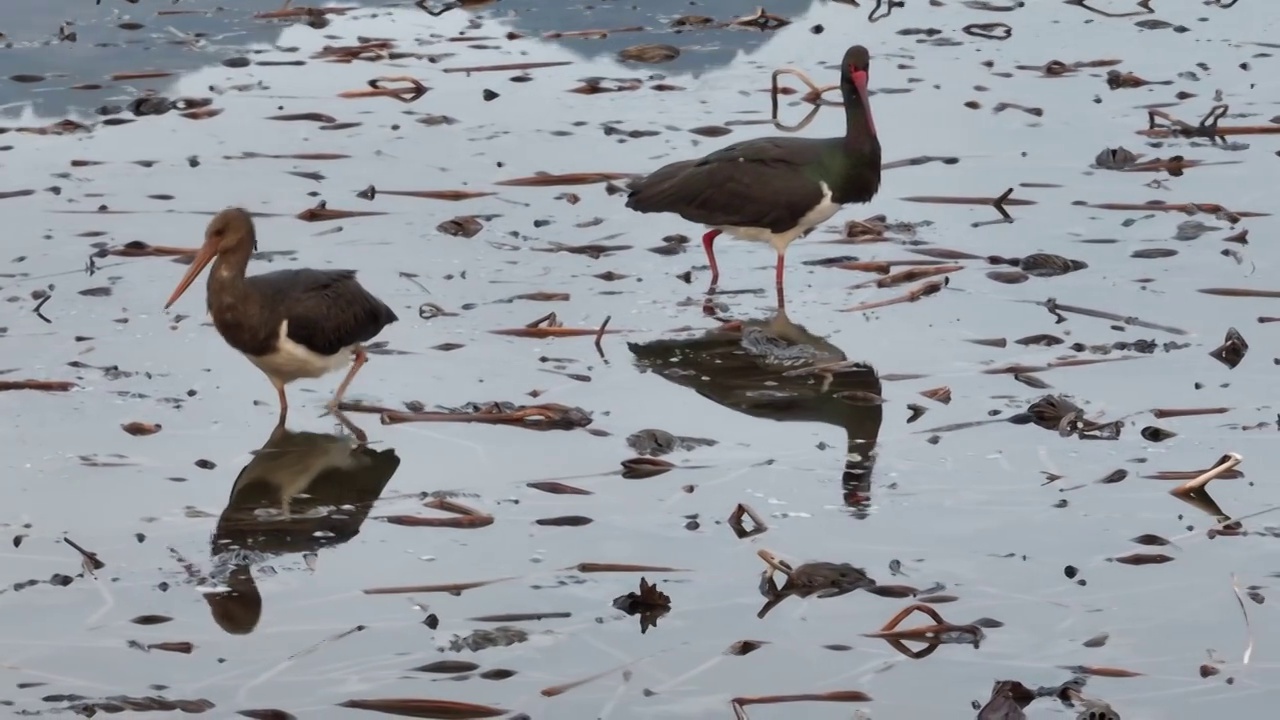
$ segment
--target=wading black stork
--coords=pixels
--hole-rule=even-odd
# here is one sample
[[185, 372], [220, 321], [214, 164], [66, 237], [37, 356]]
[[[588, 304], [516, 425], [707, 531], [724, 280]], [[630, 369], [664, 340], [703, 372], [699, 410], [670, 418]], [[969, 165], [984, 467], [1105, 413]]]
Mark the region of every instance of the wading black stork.
[[175, 303], [210, 262], [214, 264], [208, 280], [207, 305], [217, 330], [228, 344], [243, 354], [269, 378], [279, 395], [281, 423], [287, 414], [286, 385], [300, 378], [316, 378], [350, 364], [350, 369], [327, 407], [336, 411], [346, 390], [368, 358], [362, 346], [398, 319], [395, 313], [358, 283], [353, 270], [290, 269], [246, 277], [247, 264], [257, 245], [253, 220], [247, 211], [233, 207], [219, 212], [209, 223], [203, 243], [191, 265], [165, 305], [165, 310]]
[[711, 269], [711, 286], [714, 290], [720, 276], [712, 245], [721, 232], [742, 240], [770, 243], [777, 253], [776, 285], [781, 306], [785, 256], [789, 244], [834, 216], [843, 204], [869, 202], [879, 190], [881, 170], [881, 149], [872, 117], [867, 90], [870, 57], [867, 48], [857, 44], [846, 51], [841, 64], [841, 88], [846, 119], [845, 135], [831, 138], [766, 137], [733, 144], [699, 159], [674, 162], [631, 184], [626, 207], [643, 213], [674, 212], [687, 220], [711, 227], [702, 238]]

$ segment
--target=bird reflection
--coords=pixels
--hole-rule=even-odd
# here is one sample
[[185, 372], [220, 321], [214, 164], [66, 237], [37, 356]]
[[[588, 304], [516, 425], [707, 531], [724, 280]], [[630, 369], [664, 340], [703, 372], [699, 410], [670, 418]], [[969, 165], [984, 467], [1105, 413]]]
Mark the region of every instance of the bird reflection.
[[875, 456], [874, 451], [883, 416], [880, 379], [871, 365], [851, 360], [838, 347], [791, 321], [782, 306], [765, 318], [728, 322], [700, 336], [687, 339], [662, 339], [644, 343], [628, 343], [638, 366], [652, 370], [673, 383], [690, 388], [715, 403], [753, 417], [782, 421], [819, 422], [845, 428], [848, 452], [842, 478], [844, 500], [857, 517], [865, 517]]
[[221, 587], [204, 595], [216, 623], [230, 634], [248, 634], [255, 629], [261, 617], [262, 599], [253, 579], [252, 567], [278, 556], [293, 553], [311, 553], [346, 542], [357, 535], [371, 507], [399, 467], [400, 460], [393, 449], [374, 450], [346, 435], [290, 431], [278, 425], [265, 444], [238, 474], [211, 541], [212, 578]]

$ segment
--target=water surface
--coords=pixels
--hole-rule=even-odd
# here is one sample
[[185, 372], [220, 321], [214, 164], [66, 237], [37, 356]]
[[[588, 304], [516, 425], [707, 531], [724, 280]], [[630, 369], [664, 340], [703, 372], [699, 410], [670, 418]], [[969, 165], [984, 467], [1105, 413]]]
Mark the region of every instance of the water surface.
[[[754, 7], [581, 8], [509, 1], [432, 18], [412, 6], [363, 5], [322, 28], [252, 20], [259, 3], [182, 4], [210, 15], [154, 16], [156, 8], [112, 3], [9, 28], [0, 75], [49, 74], [41, 83], [0, 80], [6, 128], [85, 122], [91, 133], [2, 135], [3, 191], [36, 190], [7, 200], [0, 377], [76, 381], [72, 393], [0, 393], [9, 447], [3, 521], [19, 543], [2, 557], [8, 583], [80, 572], [68, 536], [107, 563], [92, 577], [4, 591], [4, 699], [27, 712], [68, 705], [59, 695], [206, 698], [221, 712], [277, 707], [302, 717], [356, 716], [335, 704], [355, 698], [430, 697], [491, 705], [537, 717], [729, 717], [731, 696], [864, 690], [876, 719], [964, 716], [1001, 679], [1056, 686], [1078, 665], [1125, 668], [1141, 677], [1091, 679], [1085, 690], [1129, 718], [1262, 714], [1276, 679], [1269, 608], [1247, 599], [1248, 631], [1232, 588], [1269, 584], [1268, 535], [1205, 539], [1216, 518], [1170, 496], [1155, 471], [1204, 469], [1227, 451], [1243, 455], [1245, 479], [1214, 481], [1212, 497], [1233, 518], [1275, 505], [1261, 469], [1272, 465], [1276, 412], [1269, 396], [1272, 299], [1207, 296], [1201, 287], [1272, 289], [1274, 216], [1229, 223], [1209, 215], [1101, 210], [1074, 203], [1215, 202], [1235, 211], [1275, 212], [1268, 179], [1280, 145], [1272, 134], [1152, 144], [1140, 135], [1151, 103], [1195, 124], [1221, 94], [1233, 124], [1264, 125], [1277, 113], [1272, 16], [1260, 5], [1167, 7], [1152, 15], [1108, 18], [1059, 2], [1003, 12], [915, 3], [868, 23], [869, 3], [770, 6], [793, 22], [779, 31], [664, 29], [680, 13], [748, 14]], [[707, 273], [697, 240], [675, 257], [648, 252], [670, 234], [701, 231], [676, 217], [631, 215], [604, 184], [538, 188], [494, 185], [539, 172], [638, 172], [769, 132], [769, 72], [792, 65], [834, 83], [832, 65], [851, 41], [873, 50], [872, 103], [887, 162], [925, 155], [960, 159], [886, 171], [878, 198], [837, 216], [918, 223], [917, 241], [985, 257], [1053, 253], [1088, 263], [1084, 271], [1011, 285], [990, 281], [984, 260], [969, 260], [939, 295], [868, 312], [838, 312], [906, 289], [849, 288], [876, 275], [804, 264], [821, 258], [919, 259], [906, 243], [838, 244], [839, 222], [794, 245], [788, 255], [786, 319], [826, 356], [866, 362], [881, 374], [882, 407], [834, 400], [818, 381], [692, 364], [683, 382], [642, 351], [660, 341], [696, 339], [719, 324], [700, 311]], [[291, 386], [290, 432], [317, 433], [280, 452], [272, 387], [205, 323], [199, 285], [167, 313], [160, 308], [184, 269], [167, 258], [98, 258], [85, 274], [94, 243], [197, 246], [209, 214], [232, 204], [258, 212], [260, 250], [276, 254], [254, 268], [349, 267], [402, 317], [378, 338], [402, 354], [374, 355], [350, 396], [374, 405], [550, 402], [587, 409], [599, 434], [443, 423], [380, 426], [376, 416], [356, 415], [372, 444], [356, 452], [322, 408], [338, 377]], [[917, 662], [866, 636], [913, 600], [857, 592], [836, 598], [790, 598], [759, 620], [759, 548], [791, 561], [851, 562], [884, 584], [942, 585], [958, 600], [935, 606], [952, 623], [999, 619], [980, 647], [948, 646]], [[1096, 420], [1126, 419], [1119, 441], [1085, 441], [1004, 422], [948, 432], [945, 425], [1011, 416], [1045, 393], [1068, 394]], [[725, 240], [717, 245], [724, 288], [759, 292], [719, 296], [729, 319], [774, 319], [769, 251]], [[986, 368], [1093, 356], [1065, 348], [1141, 339], [1188, 344], [1128, 361], [1040, 371], [1041, 391]], [[717, 443], [665, 456], [685, 468], [642, 480], [617, 476], [631, 434], [652, 427]], [[640, 573], [579, 573], [579, 562], [635, 563], [688, 570], [642, 573], [671, 597], [673, 610], [645, 632], [610, 601], [637, 588]], [[282, 453], [279, 483], [320, 467], [289, 528], [249, 486], [263, 445]], [[126, 104], [144, 91], [211, 99], [222, 115], [195, 121], [173, 112], [111, 127], [95, 108]], [[1234, 163], [1191, 168], [1181, 176], [1092, 170], [1097, 152], [1122, 145], [1138, 153]], [[440, 516], [420, 496], [443, 491], [496, 519], [481, 529], [403, 527], [379, 520], [390, 515]], [[451, 639], [501, 624], [469, 618], [535, 611], [571, 617], [515, 623], [529, 638], [507, 647], [451, 652]], [[588, 337], [543, 340], [492, 335], [553, 311], [569, 327], [611, 326], [600, 358]], [[415, 75], [432, 89], [416, 103], [336, 97], [380, 75]], [[1110, 91], [1102, 67], [1053, 78], [1015, 66], [1105, 59], [1158, 85]], [[326, 63], [313, 52], [379, 37], [427, 58]], [[1036, 205], [1010, 207], [1015, 223], [972, 226], [999, 217], [992, 208], [903, 201], [910, 196], [996, 196], [1008, 188]], [[1035, 303], [1049, 298], [1186, 330], [1185, 336], [1071, 314], [1063, 324]], [[443, 658], [516, 671], [510, 679], [453, 681], [411, 669]], [[680, 47], [676, 63], [647, 66], [618, 62], [617, 49], [649, 41]], [[368, 588], [510, 579], [459, 594], [364, 595]], [[751, 717], [849, 717], [846, 704], [749, 707]], [[466, 190], [498, 194], [461, 202], [356, 194], [371, 184], [380, 190]], [[763, 515], [769, 531], [740, 540], [724, 523], [739, 502]], [[1251, 345], [1234, 371], [1208, 355], [1234, 325]], [[566, 92], [588, 77], [643, 80], [639, 90], [589, 95]], [[294, 218], [323, 199], [331, 209], [386, 213], [313, 224]], [[459, 214], [485, 216], [475, 238], [446, 236], [436, 225]], [[535, 251], [556, 243], [630, 245], [601, 257]], [[629, 682], [617, 672], [550, 699], [538, 691], [628, 663]], [[448, 67], [569, 61], [526, 72], [444, 73]], [[1107, 561], [1134, 551], [1164, 551], [1174, 561], [1140, 568]], [[650, 31], [542, 40], [542, 32], [638, 26]], [[1227, 414], [1154, 420], [1156, 408], [1231, 407]], [[968, 37], [964, 25], [1008, 22], [1007, 42]], [[823, 108], [804, 134], [841, 133], [839, 109]], [[559, 478], [594, 495], [548, 495], [526, 485]], [[151, 69], [175, 74], [141, 82], [109, 82], [110, 73]], [[350, 129], [266, 117], [324, 112]], [[128, 643], [193, 642], [190, 655], [132, 648]], [[1173, 239], [1188, 219], [1219, 227], [1192, 241]], [[81, 35], [76, 43], [42, 44], [69, 18]], [[159, 434], [133, 438], [119, 428], [133, 420], [160, 424]], [[743, 658], [720, 653], [744, 638], [770, 643]], [[590, 516], [582, 527], [538, 526], [538, 518]], [[1066, 344], [1024, 347], [1011, 341], [1045, 332]], [[543, 290], [570, 294], [568, 301], [505, 300]], [[1128, 541], [1149, 532], [1177, 542], [1147, 549]], [[1141, 438], [1147, 424], [1179, 433], [1161, 444]], [[333, 160], [248, 157], [244, 155], [344, 154]], [[1050, 700], [1036, 701], [1029, 717], [1061, 715]], [[781, 111], [793, 123], [809, 108], [790, 98]], [[687, 132], [711, 124], [733, 130], [715, 139]], [[943, 385], [952, 391], [947, 405], [918, 394]], [[1174, 248], [1173, 257], [1134, 259], [1133, 251]], [[223, 65], [231, 57], [305, 65]], [[428, 301], [458, 315], [419, 318]], [[1121, 467], [1130, 474], [1119, 484], [1092, 483]], [[1243, 522], [1253, 532], [1277, 522], [1264, 514]], [[1198, 668], [1216, 658], [1222, 674], [1202, 680]], [[143, 614], [173, 618], [157, 626], [130, 623]], [[53, 287], [40, 319], [32, 294]], [[991, 112], [1000, 101], [1043, 110]], [[1187, 29], [1136, 27], [1152, 18]], [[1246, 227], [1247, 246], [1222, 240]], [[969, 341], [1007, 338], [1003, 350]], [[165, 44], [197, 31], [199, 43]]]

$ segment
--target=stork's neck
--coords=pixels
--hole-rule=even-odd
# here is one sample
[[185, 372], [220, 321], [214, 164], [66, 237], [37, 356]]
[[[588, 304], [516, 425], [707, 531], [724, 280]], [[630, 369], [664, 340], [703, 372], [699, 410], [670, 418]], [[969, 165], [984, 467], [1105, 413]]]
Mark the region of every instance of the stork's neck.
[[251, 250], [247, 246], [243, 250], [236, 248], [220, 253], [213, 263], [208, 280], [208, 304], [211, 311], [216, 305], [241, 303], [250, 289], [245, 280]]
[[842, 77], [841, 90], [846, 119], [846, 131], [844, 139], [846, 149], [860, 153], [870, 153], [873, 149], [879, 151], [879, 145], [869, 107], [869, 98], [860, 97], [857, 89], [850, 77]]

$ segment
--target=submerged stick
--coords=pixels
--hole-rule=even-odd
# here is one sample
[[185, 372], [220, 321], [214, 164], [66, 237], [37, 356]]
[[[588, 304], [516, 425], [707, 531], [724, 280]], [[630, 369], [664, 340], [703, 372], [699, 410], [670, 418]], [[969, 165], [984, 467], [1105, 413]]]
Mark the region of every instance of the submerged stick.
[[437, 593], [446, 593], [456, 596], [467, 590], [474, 589], [501, 582], [518, 579], [518, 576], [509, 576], [490, 580], [431, 585], [402, 586], [373, 588], [361, 590], [363, 594], [373, 595], [382, 594]]
[[1066, 319], [1060, 314], [1064, 312], [1078, 314], [1144, 328], [1164, 331], [1177, 335], [1188, 335], [1187, 331], [1177, 328], [1144, 321], [1136, 317], [1130, 316], [1124, 316], [1114, 313], [1058, 303], [1055, 298], [1049, 298], [1044, 301], [1036, 301], [1022, 300], [1018, 302], [1027, 302], [1045, 307], [1049, 312], [1058, 316], [1058, 322], [1062, 322]]
[[540, 693], [543, 697], [556, 697], [576, 688], [611, 674], [627, 668], [644, 659], [644, 657], [639, 659], [630, 661], [594, 674], [578, 680], [547, 687], [541, 690]]

